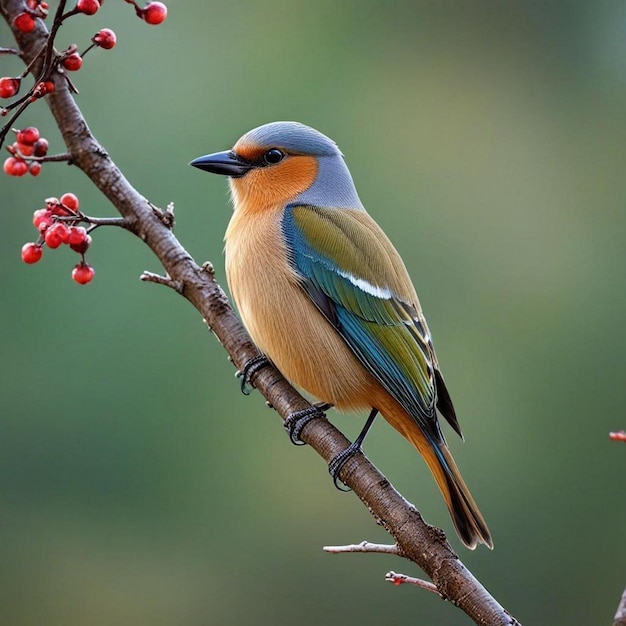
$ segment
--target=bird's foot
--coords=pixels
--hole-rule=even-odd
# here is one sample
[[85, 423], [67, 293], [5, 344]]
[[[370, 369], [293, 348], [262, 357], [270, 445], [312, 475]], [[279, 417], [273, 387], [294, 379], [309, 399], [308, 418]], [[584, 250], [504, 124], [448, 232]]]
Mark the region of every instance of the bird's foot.
[[345, 449], [334, 457], [329, 463], [328, 469], [333, 479], [333, 483], [338, 490], [345, 491], [352, 490], [346, 485], [345, 489], [338, 484], [341, 482], [345, 485], [339, 476], [340, 471], [348, 460], [356, 454], [362, 453], [362, 445], [378, 413], [378, 408], [372, 408], [365, 424], [355, 441]]
[[302, 431], [307, 424], [314, 419], [325, 418], [325, 411], [333, 406], [327, 403], [316, 403], [307, 408], [290, 414], [284, 421], [284, 427], [288, 434], [291, 441], [294, 445], [305, 445], [306, 443], [300, 437]]
[[343, 482], [339, 476], [341, 470], [350, 458], [362, 452], [361, 444], [357, 440], [331, 459], [328, 465], [328, 469], [333, 481], [334, 486], [341, 491], [352, 491]]
[[250, 392], [254, 387], [252, 379], [259, 370], [271, 364], [268, 358], [263, 355], [259, 355], [252, 358], [246, 362], [243, 368], [236, 373], [236, 376], [241, 378], [241, 392], [245, 395], [250, 395]]

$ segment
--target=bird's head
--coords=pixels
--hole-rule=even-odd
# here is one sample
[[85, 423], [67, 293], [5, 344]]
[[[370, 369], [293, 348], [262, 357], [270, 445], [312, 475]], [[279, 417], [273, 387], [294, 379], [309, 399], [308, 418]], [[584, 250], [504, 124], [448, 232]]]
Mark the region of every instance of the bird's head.
[[319, 206], [343, 208], [362, 208], [351, 177], [338, 147], [330, 138], [307, 126], [296, 122], [274, 122], [251, 130], [240, 138], [231, 150], [205, 155], [194, 160], [189, 164], [202, 170], [228, 176], [236, 210], [241, 207], [254, 211], [262, 211], [294, 202]]

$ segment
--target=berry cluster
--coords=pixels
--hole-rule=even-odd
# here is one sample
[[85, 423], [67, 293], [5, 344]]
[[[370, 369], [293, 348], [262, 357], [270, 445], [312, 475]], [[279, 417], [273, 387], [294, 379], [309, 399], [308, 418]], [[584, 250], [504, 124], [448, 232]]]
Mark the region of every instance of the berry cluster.
[[33, 224], [39, 233], [39, 239], [35, 242], [26, 243], [22, 248], [22, 260], [28, 264], [36, 263], [42, 258], [44, 245], [51, 249], [55, 249], [64, 244], [74, 251], [81, 255], [81, 261], [73, 268], [72, 275], [73, 280], [80, 284], [86, 284], [91, 281], [95, 273], [93, 269], [85, 260], [85, 255], [92, 241], [88, 231], [85, 227], [77, 225], [82, 221], [88, 223], [88, 219], [79, 209], [79, 201], [76, 195], [72, 193], [64, 193], [60, 199], [54, 197], [46, 199], [46, 207], [35, 211], [33, 215]]
[[[26, 101], [32, 102], [54, 91], [54, 83], [50, 79], [55, 72], [76, 72], [82, 67], [84, 55], [95, 46], [107, 50], [112, 49], [116, 43], [116, 35], [111, 29], [105, 28], [97, 32], [91, 39], [91, 45], [80, 54], [75, 43], [62, 52], [58, 53], [50, 64], [46, 63], [47, 68], [46, 75], [41, 77], [25, 96], [0, 111], [0, 115], [6, 115], [10, 109]], [[34, 30], [37, 18], [45, 19], [48, 14], [48, 3], [42, 0], [26, 0], [25, 10], [14, 17], [13, 25], [17, 30], [27, 33]], [[135, 0], [124, 0], [134, 6], [136, 15], [149, 24], [157, 25], [163, 22], [167, 16], [167, 7], [163, 2], [149, 1], [144, 7], [140, 7]], [[0, 98], [8, 99], [15, 97], [19, 93], [22, 81], [28, 72], [28, 68], [21, 76], [0, 77]], [[60, 16], [60, 22], [75, 14], [94, 15], [101, 7], [104, 0], [77, 0], [75, 8]], [[66, 74], [64, 75], [71, 89], [77, 93]]]
[[11, 176], [23, 176], [28, 172], [33, 176], [38, 176], [42, 169], [41, 160], [47, 155], [48, 149], [48, 140], [40, 136], [39, 130], [35, 127], [28, 127], [21, 130], [15, 130], [16, 136], [16, 140], [12, 145], [7, 147], [7, 149], [11, 155], [5, 161], [3, 167], [5, 173]]
[[[92, 267], [86, 262], [85, 255], [91, 243], [90, 232], [99, 225], [122, 225], [123, 218], [90, 218], [80, 211], [78, 198], [72, 193], [67, 193], [59, 198], [47, 198], [45, 207], [34, 212], [33, 223], [39, 234], [36, 241], [24, 244], [21, 252], [22, 260], [28, 264], [35, 264], [42, 258], [44, 245], [53, 250], [65, 245], [81, 256], [80, 262], [73, 268], [72, 279], [79, 284], [88, 284], [93, 278], [95, 273]], [[76, 43], [61, 51], [54, 47], [54, 41], [48, 40], [35, 57], [41, 60], [42, 71], [26, 94], [18, 97], [23, 81], [32, 69], [32, 63], [18, 76], [0, 77], [0, 98], [13, 100], [0, 110], [0, 115], [4, 116], [15, 110], [7, 124], [0, 129], [0, 147], [16, 120], [24, 111], [29, 104], [50, 93], [64, 80], [69, 90], [78, 93], [67, 73], [80, 70], [86, 53], [96, 47], [110, 51], [116, 44], [116, 35], [110, 28], [103, 28], [92, 36], [90, 45], [80, 54]], [[4, 161], [3, 171], [10, 176], [23, 176], [28, 172], [34, 176], [39, 175], [43, 161], [61, 161], [70, 159], [68, 154], [47, 156], [48, 142], [34, 126], [19, 130], [13, 129], [17, 137], [11, 146], [6, 146], [10, 156]], [[24, 0], [22, 9], [12, 20], [13, 29], [28, 34], [36, 29], [38, 19], [44, 20], [48, 17], [49, 5], [45, 0]], [[105, 0], [76, 0], [75, 8], [65, 11], [64, 2], [59, 5], [48, 37], [54, 37], [65, 20], [78, 14], [93, 15], [99, 11]], [[167, 7], [163, 2], [149, 1], [141, 8], [135, 0], [124, 0], [134, 7], [136, 15], [148, 24], [155, 25], [162, 23], [167, 18]], [[0, 48], [0, 54], [20, 54], [19, 50]]]

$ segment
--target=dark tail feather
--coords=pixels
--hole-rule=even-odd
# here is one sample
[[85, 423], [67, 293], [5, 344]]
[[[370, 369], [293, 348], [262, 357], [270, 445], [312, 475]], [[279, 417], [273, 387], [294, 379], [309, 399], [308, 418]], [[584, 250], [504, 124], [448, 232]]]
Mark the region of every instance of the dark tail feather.
[[487, 525], [482, 515], [460, 473], [447, 447], [443, 444], [438, 446], [434, 456], [440, 463], [442, 473], [445, 478], [445, 488], [437, 481], [446, 502], [451, 517], [459, 537], [468, 548], [473, 549], [481, 542], [493, 550], [493, 542]]
[[448, 448], [443, 440], [437, 442], [420, 428], [416, 420], [410, 417], [396, 402], [390, 403], [386, 392], [371, 405], [379, 407], [385, 419], [405, 437], [416, 448], [427, 464], [442, 494], [459, 537], [468, 548], [473, 549], [481, 543], [493, 549], [493, 541], [485, 521], [461, 475]]

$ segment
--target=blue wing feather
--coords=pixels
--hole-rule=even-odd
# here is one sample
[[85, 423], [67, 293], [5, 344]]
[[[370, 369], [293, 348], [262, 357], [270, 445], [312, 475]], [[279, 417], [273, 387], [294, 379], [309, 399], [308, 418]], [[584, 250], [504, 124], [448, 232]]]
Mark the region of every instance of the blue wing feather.
[[[403, 301], [383, 284], [367, 290], [363, 286], [372, 284], [362, 276], [371, 276], [371, 270], [360, 275], [342, 271], [332, 257], [337, 254], [337, 246], [345, 248], [345, 252], [354, 254], [355, 247], [367, 243], [367, 235], [359, 225], [336, 234], [331, 244], [318, 236], [315, 240], [319, 245], [313, 246], [313, 234], [306, 232], [307, 222], [302, 216], [302, 207], [318, 213], [329, 210], [312, 207], [291, 206], [286, 209], [283, 221], [283, 230], [292, 266], [301, 277], [303, 287], [316, 305], [346, 342], [359, 360], [420, 425], [424, 432], [437, 441], [444, 440], [436, 417], [435, 406], [437, 399], [432, 349], [421, 321], [412, 305]], [[299, 210], [300, 219], [294, 219], [294, 207]], [[310, 227], [319, 226], [319, 220], [312, 219]]]

